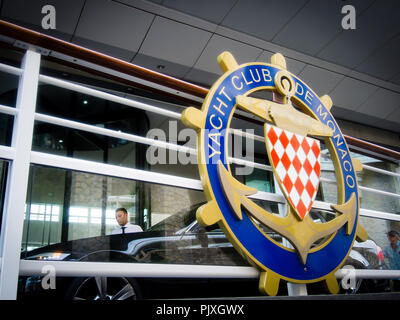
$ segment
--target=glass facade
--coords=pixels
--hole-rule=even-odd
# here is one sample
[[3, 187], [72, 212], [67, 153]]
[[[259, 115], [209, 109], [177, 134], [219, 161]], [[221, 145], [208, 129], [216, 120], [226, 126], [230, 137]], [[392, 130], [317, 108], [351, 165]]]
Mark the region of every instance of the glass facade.
[[[75, 121], [81, 123], [125, 133], [142, 136], [147, 133], [149, 125], [147, 115], [143, 111], [105, 100], [49, 85], [39, 85], [38, 91], [37, 112], [47, 115]], [[110, 137], [40, 121], [35, 121], [32, 150], [36, 151], [111, 164], [134, 168], [144, 168], [146, 165], [141, 154], [145, 150], [144, 146], [127, 140]]]
[[[175, 215], [182, 215], [195, 206], [205, 202], [204, 194], [199, 191], [112, 177], [49, 167], [32, 165], [30, 169], [29, 190], [27, 197], [23, 239], [23, 250], [28, 252], [34, 249], [61, 242], [110, 235], [118, 225], [115, 215], [115, 210], [122, 207], [128, 209], [129, 223], [139, 225], [146, 231]], [[173, 231], [177, 232], [188, 225], [176, 224]], [[189, 218], [194, 219], [193, 214]]]

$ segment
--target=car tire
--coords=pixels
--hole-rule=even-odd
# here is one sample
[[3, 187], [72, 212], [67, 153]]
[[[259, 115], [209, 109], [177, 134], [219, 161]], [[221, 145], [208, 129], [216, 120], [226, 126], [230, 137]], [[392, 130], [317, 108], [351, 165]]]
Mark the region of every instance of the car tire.
[[81, 278], [77, 278], [73, 279], [67, 290], [64, 298], [68, 300], [137, 300], [141, 299], [141, 292], [139, 286], [135, 280], [122, 277], [85, 277]]

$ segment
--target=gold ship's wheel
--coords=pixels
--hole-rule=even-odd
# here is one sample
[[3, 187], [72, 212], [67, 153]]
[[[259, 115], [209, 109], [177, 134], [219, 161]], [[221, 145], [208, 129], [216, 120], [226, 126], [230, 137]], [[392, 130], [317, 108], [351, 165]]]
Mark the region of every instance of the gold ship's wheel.
[[[333, 117], [329, 111], [332, 106], [332, 100], [326, 95], [320, 98], [299, 79], [286, 70], [286, 63], [282, 54], [275, 54], [271, 60], [271, 64], [259, 63], [238, 64], [230, 53], [224, 52], [218, 58], [218, 62], [224, 72], [223, 76], [213, 85], [204, 101], [202, 109], [188, 108], [182, 113], [182, 121], [188, 126], [196, 129], [198, 136], [198, 160], [200, 175], [208, 203], [197, 210], [197, 219], [201, 225], [206, 226], [218, 223], [234, 246], [247, 260], [261, 269], [260, 284], [260, 292], [272, 295], [276, 295], [281, 279], [299, 283], [309, 283], [324, 280], [331, 293], [337, 293], [339, 289], [334, 273], [344, 262], [356, 237], [361, 241], [366, 240], [367, 234], [358, 222], [359, 211], [358, 190], [355, 171], [363, 169], [359, 162], [352, 160], [345, 141]], [[236, 108], [249, 112], [264, 122], [266, 146], [273, 171], [287, 201], [287, 215], [282, 217], [267, 211], [258, 205], [247, 196], [257, 193], [256, 189], [246, 186], [233, 177], [229, 166], [227, 146], [229, 124]], [[314, 188], [308, 188], [308, 196], [304, 190], [310, 184], [312, 174], [319, 173], [319, 168], [307, 171], [309, 175], [304, 174], [309, 155], [301, 157], [304, 162], [296, 166], [294, 159], [284, 162], [285, 153], [297, 158], [298, 151], [281, 151], [281, 158], [273, 155], [275, 146], [271, 143], [268, 132], [278, 132], [304, 142], [315, 143], [317, 155], [320, 146], [309, 136], [323, 138], [332, 156], [338, 183], [338, 204], [330, 205], [337, 215], [332, 221], [316, 224], [308, 213], [314, 200], [318, 184], [314, 181]], [[294, 166], [300, 173], [296, 180], [304, 183], [301, 193], [288, 191], [294, 182], [288, 185], [283, 177], [294, 179], [290, 173], [290, 169], [283, 170], [282, 163], [289, 167]], [[259, 228], [254, 220], [280, 234], [293, 245], [293, 249], [285, 247], [272, 239]], [[281, 103], [248, 97], [257, 90], [271, 90], [280, 96]], [[304, 198], [308, 206], [300, 210], [298, 205]], [[311, 248], [314, 243], [321, 238], [327, 238], [322, 243]], [[306, 145], [302, 150], [309, 150]]]

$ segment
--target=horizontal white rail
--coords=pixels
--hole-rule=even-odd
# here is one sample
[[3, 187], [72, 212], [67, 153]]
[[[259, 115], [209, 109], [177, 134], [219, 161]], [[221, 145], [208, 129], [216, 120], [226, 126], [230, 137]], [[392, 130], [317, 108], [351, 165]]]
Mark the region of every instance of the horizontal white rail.
[[[368, 164], [362, 164], [362, 167], [363, 169], [379, 173], [386, 175], [394, 176], [396, 177], [400, 177], [400, 173], [397, 173], [390, 171], [382, 169], [367, 165]], [[321, 156], [326, 159], [331, 159], [329, 153], [321, 153]]]
[[109, 129], [86, 124], [74, 121], [64, 119], [52, 116], [36, 113], [35, 116], [35, 120], [57, 125], [63, 126], [69, 128], [80, 130], [97, 134], [104, 135], [109, 137], [122, 139], [130, 141], [169, 149], [184, 153], [197, 154], [196, 150], [185, 146], [181, 146], [163, 141], [140, 136], [132, 134], [129, 134]]
[[0, 145], [0, 158], [10, 160], [14, 160], [15, 158], [15, 149], [13, 147], [9, 147]]
[[193, 179], [159, 173], [114, 165], [107, 164], [91, 161], [43, 153], [32, 151], [31, 154], [31, 163], [78, 171], [102, 175], [106, 175], [115, 177], [142, 181], [147, 182], [167, 185], [198, 190], [202, 190], [202, 186], [200, 180]]
[[39, 75], [39, 82], [50, 84], [66, 89], [96, 97], [117, 103], [137, 108], [146, 111], [155, 113], [176, 119], [180, 119], [182, 114], [167, 110], [147, 104], [129, 99], [121, 97], [98, 90], [90, 88], [77, 84], [67, 81], [43, 75]]
[[[47, 115], [36, 113], [35, 116], [36, 120], [52, 124], [57, 125], [93, 133], [126, 140], [130, 141], [173, 150], [184, 153], [189, 153], [193, 155], [197, 155], [197, 150], [193, 148], [182, 146], [172, 143], [163, 141], [140, 136], [116, 131], [114, 130], [103, 128], [78, 122]], [[253, 162], [243, 159], [229, 157], [230, 163], [252, 167], [267, 171], [272, 171], [272, 166]], [[392, 193], [385, 191], [359, 186], [359, 189], [364, 191], [376, 193], [394, 197], [400, 198], [399, 194]], [[242, 136], [251, 136], [251, 134], [238, 130], [232, 130], [232, 134], [236, 134]], [[332, 183], [336, 183], [336, 181], [322, 177], [319, 179], [323, 182]], [[13, 108], [6, 107], [8, 112]], [[0, 107], [0, 113], [1, 111], [1, 105]]]
[[[42, 269], [46, 266], [53, 266], [57, 276], [72, 277], [93, 277], [97, 276], [108, 277], [168, 278], [216, 278], [227, 279], [231, 278], [250, 279], [258, 279], [260, 271], [254, 267], [234, 266], [202, 265], [160, 264], [126, 263], [98, 262], [52, 261], [42, 261], [20, 260], [20, 276], [43, 276]], [[388, 270], [340, 269], [334, 274], [339, 279], [349, 275], [350, 271], [356, 279], [393, 279], [400, 278], [400, 270]]]
[[260, 142], [265, 143], [265, 138], [262, 136], [257, 135], [250, 133], [247, 132], [240, 129], [230, 128], [229, 131], [230, 133], [247, 138]]
[[383, 212], [374, 210], [360, 208], [360, 215], [366, 217], [371, 218], [375, 218], [387, 220], [396, 221], [400, 221], [400, 214], [396, 214]]
[[365, 187], [363, 186], [359, 186], [359, 188], [360, 190], [369, 192], [383, 195], [392, 197], [399, 198], [400, 200], [400, 194], [393, 193], [377, 189]]
[[[358, 186], [359, 190], [383, 195], [392, 197], [399, 198], [400, 200], [400, 194], [390, 192], [373, 188], [371, 188], [363, 186]], [[338, 183], [334, 180], [329, 179], [320, 177], [320, 181], [323, 182], [329, 183], [333, 184], [335, 184]]]
[[363, 164], [363, 169], [364, 169], [375, 172], [386, 175], [388, 175], [396, 177], [400, 177], [400, 174], [398, 173], [393, 172], [385, 170], [371, 166]]
[[[37, 113], [35, 115], [35, 120], [55, 125], [58, 125], [66, 127], [102, 135], [114, 138], [118, 138], [130, 141], [168, 149], [183, 153], [188, 153], [193, 155], [197, 155], [197, 150], [193, 148], [185, 146], [181, 146], [173, 143], [163, 141], [140, 136], [121, 132], [109, 129], [83, 123], [60, 118], [43, 114]], [[248, 160], [229, 157], [230, 163], [252, 167], [264, 170], [272, 171], [271, 166], [248, 161]], [[238, 134], [240, 130], [236, 130], [234, 134]]]
[[[90, 173], [110, 176], [118, 178], [130, 179], [159, 184], [202, 191], [203, 188], [200, 180], [193, 179], [149, 171], [130, 168], [107, 164], [86, 160], [77, 159], [64, 156], [55, 155], [32, 151], [31, 154], [31, 163], [41, 165]], [[266, 192], [259, 191], [257, 194], [250, 196], [250, 198], [269, 201], [284, 203], [285, 201], [282, 195]], [[324, 205], [322, 209], [326, 209]]]
[[19, 112], [18, 111], [16, 108], [14, 108], [4, 105], [0, 105], [0, 113], [2, 113], [12, 115], [14, 116], [15, 115]]
[[259, 271], [252, 267], [244, 267], [209, 265], [193, 265], [171, 264], [154, 264], [132, 263], [85, 262], [41, 261], [20, 260], [20, 276], [38, 275], [42, 275], [42, 268], [49, 265], [54, 267], [56, 272], [56, 276], [75, 276], [92, 277], [96, 276], [109, 277], [150, 277], [173, 278], [255, 278], [259, 277]]
[[22, 69], [15, 67], [0, 63], [0, 71], [1, 71], [15, 75], [20, 76], [22, 73]]
[[352, 271], [353, 272], [355, 273], [353, 274], [356, 279], [396, 279], [400, 278], [400, 270], [385, 270], [363, 269], [354, 269], [350, 271], [351, 273], [349, 274], [349, 269], [346, 269], [342, 268], [344, 269], [340, 269], [334, 274], [338, 278], [343, 278], [343, 277], [351, 275]]

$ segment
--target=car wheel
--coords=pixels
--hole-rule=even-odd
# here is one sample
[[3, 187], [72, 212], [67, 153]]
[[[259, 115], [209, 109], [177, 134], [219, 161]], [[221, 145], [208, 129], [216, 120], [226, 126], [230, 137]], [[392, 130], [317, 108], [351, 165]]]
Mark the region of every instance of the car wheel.
[[69, 288], [65, 296], [66, 300], [133, 300], [140, 299], [140, 292], [136, 281], [121, 277], [116, 278], [112, 277], [102, 277], [79, 278], [74, 279]]

